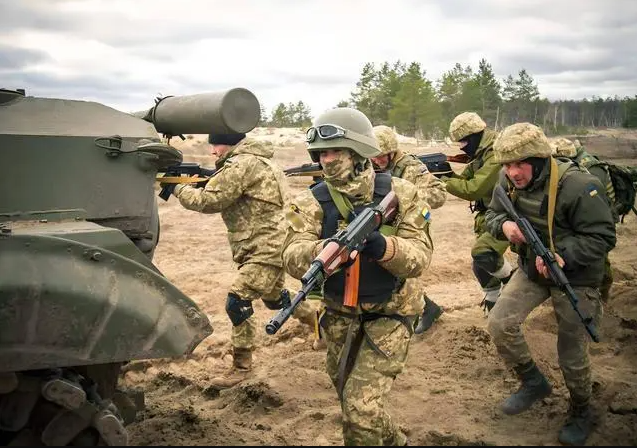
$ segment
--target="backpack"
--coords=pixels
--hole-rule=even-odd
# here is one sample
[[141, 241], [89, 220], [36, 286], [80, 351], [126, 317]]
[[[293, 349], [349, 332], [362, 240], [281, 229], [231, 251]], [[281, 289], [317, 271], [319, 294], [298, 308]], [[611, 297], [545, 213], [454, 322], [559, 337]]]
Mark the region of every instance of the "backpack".
[[620, 223], [624, 221], [625, 215], [629, 214], [631, 210], [637, 215], [637, 210], [635, 207], [635, 201], [637, 194], [637, 167], [618, 165], [608, 161], [601, 162], [608, 168], [615, 193], [615, 202], [614, 206], [616, 211], [620, 217]]

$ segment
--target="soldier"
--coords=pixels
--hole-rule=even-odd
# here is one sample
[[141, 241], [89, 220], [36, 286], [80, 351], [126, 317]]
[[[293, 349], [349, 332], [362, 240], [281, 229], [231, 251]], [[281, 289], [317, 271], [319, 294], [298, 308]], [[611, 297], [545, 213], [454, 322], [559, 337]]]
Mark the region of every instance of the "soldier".
[[329, 238], [365, 206], [377, 203], [393, 189], [399, 200], [398, 217], [368, 238], [360, 253], [360, 277], [357, 307], [343, 306], [344, 276], [341, 270], [324, 281], [322, 295], [326, 309], [320, 321], [327, 344], [326, 367], [338, 394], [343, 414], [342, 425], [345, 445], [405, 445], [406, 437], [393, 423], [387, 411], [387, 398], [397, 375], [403, 370], [416, 319], [422, 313], [424, 303], [418, 278], [429, 265], [433, 248], [428, 232], [429, 218], [426, 207], [413, 184], [385, 173], [374, 173], [369, 159], [380, 153], [369, 119], [359, 111], [348, 107], [331, 109], [319, 116], [307, 133], [308, 150], [313, 160], [322, 164], [324, 180], [296, 197], [287, 213], [287, 235], [283, 256], [284, 266], [289, 274], [300, 279]]
[[[568, 158], [587, 169], [590, 173], [596, 176], [605, 187], [607, 195], [613, 205], [612, 211], [615, 223], [619, 222], [619, 216], [616, 211], [614, 206], [615, 202], [615, 192], [610, 173], [607, 166], [601, 161], [587, 152], [581, 144], [577, 144], [566, 138], [560, 137], [551, 140], [553, 152], [553, 156]], [[602, 302], [607, 303], [610, 295], [610, 291], [613, 281], [613, 273], [609, 257], [606, 256], [604, 266], [604, 277], [600, 289]]]
[[[285, 272], [282, 265], [281, 251], [285, 236], [285, 230], [281, 224], [284, 217], [284, 207], [290, 199], [283, 171], [271, 160], [274, 150], [242, 134], [209, 134], [209, 141], [213, 152], [218, 158], [216, 165], [218, 170], [203, 188], [180, 184], [176, 186], [173, 193], [185, 208], [205, 213], [220, 213], [228, 230], [228, 238], [234, 262], [238, 263], [239, 273], [227, 295], [226, 310], [232, 324], [233, 367], [228, 374], [211, 380], [211, 385], [219, 389], [229, 388], [244, 380], [252, 367], [252, 356], [256, 332], [256, 320], [253, 316], [252, 301], [261, 299], [268, 309], [274, 310], [282, 308], [280, 294], [285, 282]], [[313, 325], [313, 313], [307, 305], [294, 316], [308, 325]]]
[[[381, 125], [374, 127], [374, 133], [381, 151], [380, 155], [371, 159], [375, 169], [379, 171], [386, 171], [392, 175], [409, 181], [415, 185], [422, 199], [433, 209], [441, 207], [446, 199], [446, 192], [445, 185], [428, 171], [427, 166], [416, 157], [399, 149], [396, 133], [388, 126]], [[429, 329], [442, 313], [442, 308], [428, 297], [423, 290], [425, 305], [423, 314], [415, 330], [415, 334], [421, 334]]]
[[[506, 128], [495, 143], [495, 161], [505, 166], [498, 182], [510, 195], [519, 213], [527, 218], [547, 247], [552, 247], [556, 258], [579, 298], [579, 307], [583, 315], [593, 317], [593, 322], [598, 321], [602, 312], [599, 287], [603, 276], [603, 259], [614, 246], [616, 239], [614, 221], [605, 189], [597, 178], [570, 161], [552, 158], [549, 142], [540, 128], [529, 123], [518, 123]], [[533, 403], [549, 395], [553, 388], [534, 363], [520, 327], [532, 310], [551, 297], [558, 324], [557, 349], [560, 367], [570, 394], [570, 415], [559, 434], [559, 441], [564, 444], [583, 445], [592, 429], [593, 419], [590, 407], [591, 391], [591, 371], [588, 353], [588, 334], [566, 295], [557, 288], [541, 258], [535, 255], [515, 222], [507, 215], [499, 201], [494, 197], [486, 214], [486, 223], [490, 232], [499, 237], [505, 237], [517, 248], [519, 269], [514, 273], [488, 317], [488, 330], [497, 348], [507, 365], [513, 367], [521, 382], [520, 389], [504, 401], [501, 409], [507, 414], [518, 414], [530, 408]]]
[[488, 128], [479, 115], [473, 112], [464, 112], [455, 117], [450, 124], [449, 132], [451, 140], [462, 143], [462, 149], [469, 157], [469, 164], [460, 175], [454, 173], [451, 177], [441, 176], [448, 193], [474, 203], [470, 207], [471, 211], [476, 213], [474, 220], [474, 232], [477, 238], [471, 250], [472, 262], [472, 269], [483, 290], [485, 295], [481, 305], [488, 314], [498, 298], [501, 286], [507, 282], [512, 273], [512, 266], [503, 256], [508, 246], [508, 241], [495, 239], [487, 230], [485, 226], [484, 216], [501, 168], [493, 159], [493, 144], [497, 134]]

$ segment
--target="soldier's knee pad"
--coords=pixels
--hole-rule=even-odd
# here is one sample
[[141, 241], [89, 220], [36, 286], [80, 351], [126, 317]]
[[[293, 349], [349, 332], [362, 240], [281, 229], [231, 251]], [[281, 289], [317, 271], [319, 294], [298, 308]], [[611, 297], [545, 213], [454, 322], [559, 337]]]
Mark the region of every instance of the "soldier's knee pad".
[[473, 264], [490, 273], [497, 271], [500, 256], [497, 252], [491, 251], [483, 251], [485, 252], [472, 253]]
[[254, 311], [252, 307], [251, 301], [242, 299], [237, 295], [229, 292], [226, 303], [226, 312], [235, 328], [253, 315]]
[[490, 251], [490, 252], [479, 253], [473, 256], [472, 265], [472, 269], [481, 286], [484, 288], [490, 285], [494, 277], [492, 273], [497, 270], [498, 258], [498, 254]]

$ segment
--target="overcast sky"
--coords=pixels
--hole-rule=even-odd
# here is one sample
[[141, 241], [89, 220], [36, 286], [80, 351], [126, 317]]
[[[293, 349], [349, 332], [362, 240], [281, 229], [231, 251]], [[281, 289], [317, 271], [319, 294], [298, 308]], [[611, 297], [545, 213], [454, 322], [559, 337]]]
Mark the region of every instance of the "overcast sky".
[[542, 95], [554, 99], [637, 94], [637, 0], [193, 0], [0, 0], [0, 88], [26, 88], [27, 94], [98, 101], [125, 111], [147, 109], [156, 95], [179, 95], [244, 86], [253, 91], [269, 112], [279, 102], [305, 101], [316, 115], [343, 99], [348, 99], [365, 62], [419, 61], [432, 81], [458, 62], [476, 67], [480, 57], [488, 59], [500, 79], [525, 67], [538, 83]]

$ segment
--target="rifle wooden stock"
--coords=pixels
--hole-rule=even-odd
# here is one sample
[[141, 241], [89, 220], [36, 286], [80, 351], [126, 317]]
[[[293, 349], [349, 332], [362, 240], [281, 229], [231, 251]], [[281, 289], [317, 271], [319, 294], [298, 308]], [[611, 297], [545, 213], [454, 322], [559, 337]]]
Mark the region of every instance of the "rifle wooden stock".
[[[205, 168], [196, 163], [187, 162], [169, 167], [163, 170], [163, 176], [157, 175], [156, 181], [162, 184], [169, 185], [169, 184], [196, 183], [198, 187], [203, 187], [211, 176], [214, 176], [217, 170]], [[159, 197], [166, 201], [170, 196], [172, 190], [164, 185], [159, 193]]]
[[345, 268], [344, 305], [350, 307], [356, 307], [358, 303], [358, 296], [360, 276], [360, 257], [356, 256], [352, 264]]

